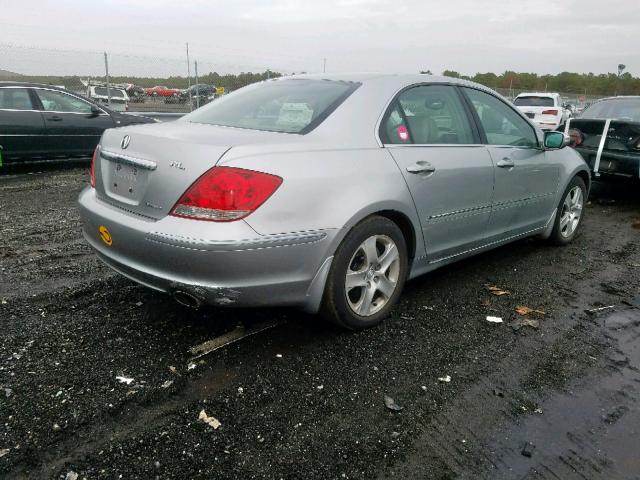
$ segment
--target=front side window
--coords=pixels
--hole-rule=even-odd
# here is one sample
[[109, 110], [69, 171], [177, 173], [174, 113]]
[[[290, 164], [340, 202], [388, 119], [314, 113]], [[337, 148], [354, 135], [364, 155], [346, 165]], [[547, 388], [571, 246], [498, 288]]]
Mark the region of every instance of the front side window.
[[183, 121], [257, 130], [289, 133], [304, 134], [317, 126], [351, 94], [359, 85], [358, 83], [342, 81], [302, 79], [289, 79], [259, 83], [242, 89], [237, 92], [219, 99], [183, 117]]
[[535, 148], [539, 147], [537, 136], [533, 127], [515, 111], [502, 101], [492, 95], [475, 89], [464, 87], [465, 92], [470, 100], [478, 116], [489, 145], [500, 145]]
[[0, 109], [19, 110], [33, 110], [33, 106], [31, 100], [28, 90], [24, 88], [0, 88]]
[[45, 111], [77, 113], [90, 114], [92, 106], [88, 103], [70, 95], [61, 92], [49, 90], [36, 90], [37, 93], [43, 105]]
[[411, 88], [401, 93], [385, 117], [381, 133], [384, 143], [397, 144], [475, 144], [473, 133], [465, 111], [458, 95], [453, 87], [442, 85], [426, 85]]

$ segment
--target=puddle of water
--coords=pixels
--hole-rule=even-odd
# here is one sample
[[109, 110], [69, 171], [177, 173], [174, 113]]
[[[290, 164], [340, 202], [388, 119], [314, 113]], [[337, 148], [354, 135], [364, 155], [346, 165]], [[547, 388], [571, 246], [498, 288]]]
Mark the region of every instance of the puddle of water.
[[[524, 419], [521, 424], [501, 434], [501, 438], [493, 440], [490, 449], [499, 473], [493, 473], [491, 478], [532, 478], [567, 479], [571, 478], [594, 479], [640, 479], [640, 347], [640, 309], [630, 309], [612, 313], [603, 320], [607, 332], [617, 346], [607, 352], [609, 374], [595, 379], [590, 383], [569, 394], [559, 394], [548, 399], [542, 406], [543, 414], [534, 414]], [[536, 445], [531, 458], [524, 457], [521, 452], [527, 441]]]

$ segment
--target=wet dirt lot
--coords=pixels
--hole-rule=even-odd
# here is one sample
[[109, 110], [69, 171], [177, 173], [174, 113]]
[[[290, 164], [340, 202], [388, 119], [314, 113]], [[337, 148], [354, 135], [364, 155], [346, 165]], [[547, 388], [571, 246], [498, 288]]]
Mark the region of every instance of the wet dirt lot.
[[[87, 167], [13, 170], [0, 176], [0, 478], [48, 478], [387, 479], [639, 479], [640, 475], [640, 231], [640, 196], [634, 189], [596, 187], [579, 237], [570, 247], [552, 247], [535, 240], [524, 240], [442, 269], [409, 283], [398, 307], [383, 326], [361, 333], [346, 333], [295, 310], [192, 310], [115, 274], [101, 264], [82, 240], [75, 200], [88, 178]], [[189, 349], [243, 326], [247, 330], [275, 326], [196, 359]], [[216, 429], [198, 418], [202, 411], [222, 424]], [[403, 409], [397, 413], [385, 408], [385, 394]], [[511, 292], [499, 297], [487, 292], [487, 284]], [[545, 312], [518, 315], [519, 305]], [[487, 315], [503, 317], [504, 323], [487, 323]], [[539, 328], [515, 325], [526, 318]]]

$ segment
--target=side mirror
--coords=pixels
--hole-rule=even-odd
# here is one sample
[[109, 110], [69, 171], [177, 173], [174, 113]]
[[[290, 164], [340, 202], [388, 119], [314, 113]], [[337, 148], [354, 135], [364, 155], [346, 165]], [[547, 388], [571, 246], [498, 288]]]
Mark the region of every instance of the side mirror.
[[549, 131], [544, 133], [544, 145], [545, 149], [560, 149], [570, 145], [571, 141], [570, 137], [562, 132], [556, 131]]
[[103, 113], [103, 112], [100, 108], [95, 105], [91, 105], [91, 114], [94, 115], [99, 115]]

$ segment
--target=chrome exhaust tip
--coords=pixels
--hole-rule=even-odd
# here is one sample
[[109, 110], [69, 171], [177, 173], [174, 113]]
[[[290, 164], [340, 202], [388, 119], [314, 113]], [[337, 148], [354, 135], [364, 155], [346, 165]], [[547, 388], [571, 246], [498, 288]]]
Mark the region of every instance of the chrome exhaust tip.
[[203, 301], [194, 295], [188, 292], [181, 290], [177, 290], [172, 293], [172, 295], [175, 301], [184, 306], [189, 308], [196, 309], [201, 308]]

